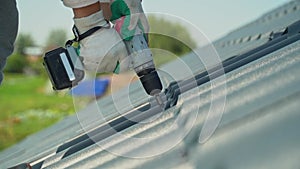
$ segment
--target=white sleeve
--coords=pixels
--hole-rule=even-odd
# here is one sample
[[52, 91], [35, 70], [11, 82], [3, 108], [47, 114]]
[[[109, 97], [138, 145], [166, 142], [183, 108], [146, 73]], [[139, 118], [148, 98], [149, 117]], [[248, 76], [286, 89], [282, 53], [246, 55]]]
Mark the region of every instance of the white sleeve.
[[[78, 8], [90, 5], [99, 1], [99, 0], [67, 0], [63, 0], [63, 4], [67, 7], [74, 8]], [[108, 1], [106, 0], [100, 0], [101, 1]]]

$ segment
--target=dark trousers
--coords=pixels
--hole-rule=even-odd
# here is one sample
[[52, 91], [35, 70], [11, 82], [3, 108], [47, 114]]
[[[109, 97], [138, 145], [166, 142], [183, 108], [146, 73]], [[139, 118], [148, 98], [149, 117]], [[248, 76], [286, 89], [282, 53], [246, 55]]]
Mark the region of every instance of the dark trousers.
[[0, 0], [0, 85], [3, 79], [3, 70], [6, 63], [7, 57], [12, 54], [14, 47], [14, 43], [17, 35], [18, 27], [18, 11], [16, 5], [16, 1], [14, 0]]

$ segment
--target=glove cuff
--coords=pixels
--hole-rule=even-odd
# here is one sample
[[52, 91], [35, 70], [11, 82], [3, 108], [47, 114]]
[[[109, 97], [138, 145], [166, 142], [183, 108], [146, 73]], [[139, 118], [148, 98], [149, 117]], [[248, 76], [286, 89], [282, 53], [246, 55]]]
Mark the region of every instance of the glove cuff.
[[97, 26], [108, 26], [108, 24], [103, 15], [102, 11], [100, 11], [86, 17], [80, 18], [74, 18], [74, 23], [78, 30], [80, 34], [81, 34]]

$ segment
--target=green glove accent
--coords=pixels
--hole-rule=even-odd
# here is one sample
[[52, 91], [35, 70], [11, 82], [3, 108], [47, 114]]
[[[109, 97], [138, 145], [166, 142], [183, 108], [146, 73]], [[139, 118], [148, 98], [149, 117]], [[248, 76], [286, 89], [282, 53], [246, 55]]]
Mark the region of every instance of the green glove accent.
[[[128, 28], [130, 24], [131, 17], [131, 13], [129, 8], [126, 3], [122, 0], [116, 0], [111, 4], [111, 8], [112, 14], [111, 21], [114, 21], [124, 16], [125, 16], [124, 22], [121, 29], [121, 33], [120, 33], [123, 39], [128, 41], [132, 39], [135, 34], [136, 30], [135, 29], [131, 30], [128, 29]], [[138, 21], [138, 25], [137, 25], [144, 33], [144, 28], [141, 23], [141, 21]], [[145, 37], [146, 39], [146, 36]]]
[[80, 44], [78, 42], [74, 42], [72, 46], [74, 47], [78, 56], [80, 56]]
[[123, 0], [115, 0], [111, 5], [112, 16], [111, 19], [113, 21], [122, 17], [123, 16], [130, 16], [130, 10], [127, 5]]
[[115, 74], [119, 74], [120, 72], [120, 64], [118, 60], [116, 67], [113, 72]]

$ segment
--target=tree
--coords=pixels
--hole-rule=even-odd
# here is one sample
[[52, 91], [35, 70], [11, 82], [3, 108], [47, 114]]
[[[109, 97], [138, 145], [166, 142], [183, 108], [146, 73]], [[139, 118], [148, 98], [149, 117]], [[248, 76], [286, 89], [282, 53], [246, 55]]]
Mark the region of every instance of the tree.
[[8, 57], [6, 66], [4, 71], [6, 72], [15, 73], [22, 73], [25, 67], [28, 66], [28, 62], [26, 58], [25, 57], [25, 48], [28, 47], [36, 45], [31, 35], [29, 34], [20, 33], [17, 38], [15, 45], [15, 52], [9, 57]]
[[166, 56], [160, 52], [155, 50], [156, 49], [161, 49], [172, 53], [176, 55], [177, 56], [181, 56], [190, 52], [196, 47], [196, 43], [195, 43], [186, 27], [182, 26], [181, 24], [169, 21], [162, 18], [158, 18], [154, 16], [151, 16], [148, 18], [150, 26], [149, 43], [150, 48], [153, 48], [153, 52], [155, 61], [157, 65], [160, 65], [174, 59], [177, 59], [173, 57], [175, 56]]
[[35, 44], [35, 43], [31, 35], [29, 34], [21, 34], [23, 33], [19, 34], [15, 44], [16, 52], [17, 53], [23, 55], [25, 55], [24, 50], [27, 47], [34, 46]]
[[149, 44], [151, 47], [163, 49], [167, 50], [175, 54], [180, 55], [186, 54], [196, 47], [196, 43], [195, 42], [192, 38], [187, 28], [178, 23], [169, 21], [164, 19], [165, 18], [158, 18], [150, 15], [149, 20], [150, 28], [150, 32], [154, 32], [149, 35], [150, 44]]
[[56, 30], [52, 30], [49, 35], [47, 39], [46, 44], [47, 48], [52, 48], [64, 46], [67, 39], [67, 34], [65, 30], [61, 29], [54, 29]]
[[24, 68], [27, 66], [28, 66], [28, 62], [25, 58], [23, 54], [22, 56], [20, 53], [15, 53], [13, 54], [8, 58], [7, 63], [4, 70], [5, 72], [14, 73], [23, 73]]

